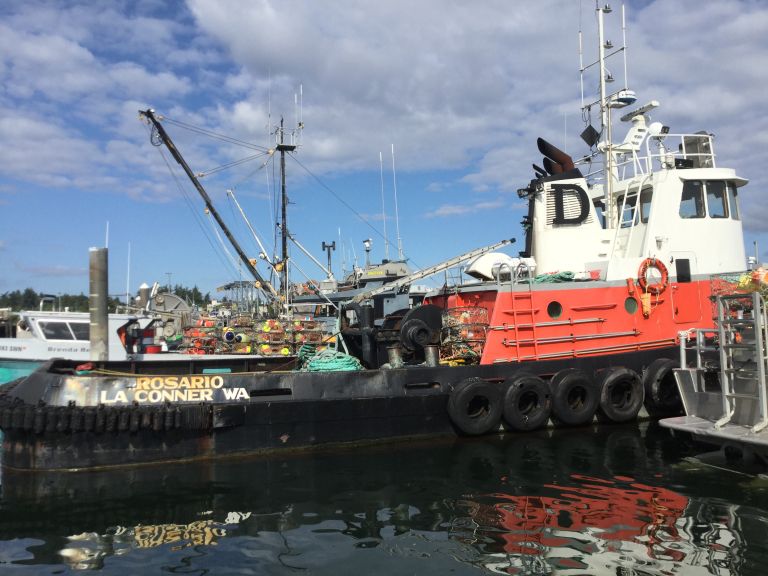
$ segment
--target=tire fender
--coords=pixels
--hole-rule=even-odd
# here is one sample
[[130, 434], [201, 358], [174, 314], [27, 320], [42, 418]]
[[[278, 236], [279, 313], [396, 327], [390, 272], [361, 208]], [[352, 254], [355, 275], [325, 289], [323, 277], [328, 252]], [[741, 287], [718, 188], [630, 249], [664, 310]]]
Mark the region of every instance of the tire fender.
[[511, 379], [504, 395], [502, 423], [506, 431], [530, 431], [544, 427], [549, 419], [551, 411], [551, 397], [549, 387], [546, 382], [537, 376], [527, 373], [519, 373]]
[[640, 377], [635, 371], [628, 368], [616, 366], [608, 368], [600, 372], [600, 398], [598, 412], [599, 420], [605, 422], [620, 423], [634, 420], [643, 404], [644, 390]]
[[592, 421], [599, 403], [599, 388], [590, 374], [581, 369], [573, 368], [567, 368], [557, 373], [550, 381], [550, 387], [552, 399], [553, 422], [569, 426], [578, 426], [585, 425]]
[[472, 436], [485, 434], [498, 429], [500, 423], [502, 411], [502, 393], [499, 385], [490, 383], [480, 378], [475, 377], [465, 379], [456, 385], [449, 397], [447, 409], [452, 422], [463, 434]]
[[645, 406], [650, 416], [657, 417], [677, 415], [682, 413], [682, 403], [674, 375], [673, 370], [679, 367], [679, 362], [668, 358], [657, 358], [645, 370], [642, 381], [645, 394]]

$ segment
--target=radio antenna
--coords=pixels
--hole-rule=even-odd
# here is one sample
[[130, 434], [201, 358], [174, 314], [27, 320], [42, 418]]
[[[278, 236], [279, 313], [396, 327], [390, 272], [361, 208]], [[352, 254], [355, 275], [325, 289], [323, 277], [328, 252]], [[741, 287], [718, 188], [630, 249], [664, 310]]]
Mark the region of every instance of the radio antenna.
[[389, 257], [389, 243], [387, 234], [386, 221], [386, 215], [384, 193], [383, 163], [383, 156], [380, 150], [380, 175], [381, 189], [382, 209], [383, 227], [383, 231], [385, 243], [385, 257], [388, 261]]
[[394, 144], [391, 144], [392, 162], [394, 195], [395, 205], [396, 229], [397, 236], [398, 258], [400, 261], [404, 261], [404, 257], [402, 247], [402, 240], [400, 235], [399, 222], [398, 200], [397, 195], [395, 161]]

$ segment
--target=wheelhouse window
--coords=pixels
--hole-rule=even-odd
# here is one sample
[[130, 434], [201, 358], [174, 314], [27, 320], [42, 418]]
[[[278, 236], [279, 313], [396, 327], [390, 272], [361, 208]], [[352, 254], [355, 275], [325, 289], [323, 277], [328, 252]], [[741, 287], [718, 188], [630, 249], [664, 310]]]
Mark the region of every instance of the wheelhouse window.
[[45, 338], [51, 340], [73, 340], [74, 338], [72, 333], [69, 328], [68, 324], [66, 322], [46, 321], [44, 322], [40, 322], [39, 325]]
[[624, 201], [624, 196], [619, 196], [617, 199], [617, 213], [619, 216], [619, 224], [621, 228], [626, 228], [631, 226], [635, 223], [637, 196], [635, 195], [630, 195]]
[[740, 214], [738, 205], [738, 201], [737, 188], [731, 182], [727, 182], [726, 187], [728, 199], [729, 213], [731, 218], [735, 220], [740, 220]]
[[642, 190], [640, 197], [640, 209], [639, 213], [640, 217], [640, 221], [643, 223], [647, 223], [649, 220], [652, 198], [652, 188], [647, 188]]
[[682, 195], [679, 210], [679, 214], [681, 218], [704, 218], [705, 212], [703, 182], [691, 180], [684, 181]]
[[728, 216], [727, 207], [726, 182], [722, 181], [708, 181], [706, 184], [706, 192], [708, 213], [711, 218], [725, 218]]
[[690, 180], [684, 181], [679, 214], [683, 218], [701, 218], [707, 215], [712, 219], [730, 218], [736, 220], [740, 219], [737, 196], [737, 190], [733, 182], [721, 180], [703, 181]]
[[604, 211], [605, 206], [602, 200], [594, 200], [593, 204], [598, 221], [600, 224], [601, 228], [605, 229], [606, 225], [605, 210]]

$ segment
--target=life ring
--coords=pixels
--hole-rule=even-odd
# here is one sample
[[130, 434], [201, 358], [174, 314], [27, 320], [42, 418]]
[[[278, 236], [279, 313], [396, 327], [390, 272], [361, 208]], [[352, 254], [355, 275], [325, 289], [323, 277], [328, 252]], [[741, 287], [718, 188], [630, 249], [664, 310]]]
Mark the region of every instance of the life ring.
[[[646, 258], [641, 264], [638, 270], [638, 284], [642, 291], [657, 295], [661, 294], [666, 288], [669, 277], [667, 268], [659, 259], [653, 258]], [[661, 281], [652, 284], [648, 282], [647, 273], [650, 268], [655, 268], [661, 276]]]
[[584, 371], [576, 368], [567, 368], [557, 373], [550, 381], [550, 387], [552, 398], [552, 418], [554, 423], [570, 426], [580, 426], [591, 422], [599, 404], [599, 389], [592, 377]]
[[598, 420], [616, 423], [621, 423], [634, 420], [643, 404], [643, 385], [639, 376], [635, 371], [624, 367], [610, 367], [600, 372], [600, 398], [598, 412]]
[[502, 411], [502, 398], [500, 387], [477, 377], [462, 380], [454, 389], [450, 395], [447, 408], [452, 423], [464, 434], [473, 436], [489, 433], [499, 427]]
[[678, 362], [668, 358], [657, 358], [645, 370], [642, 381], [645, 394], [645, 406], [650, 416], [655, 417], [671, 416], [682, 413], [682, 404], [673, 370], [680, 367]]
[[515, 376], [511, 381], [504, 395], [502, 423], [506, 431], [529, 431], [539, 429], [547, 423], [551, 412], [551, 399], [549, 387], [545, 381], [534, 375], [526, 373], [522, 373]]

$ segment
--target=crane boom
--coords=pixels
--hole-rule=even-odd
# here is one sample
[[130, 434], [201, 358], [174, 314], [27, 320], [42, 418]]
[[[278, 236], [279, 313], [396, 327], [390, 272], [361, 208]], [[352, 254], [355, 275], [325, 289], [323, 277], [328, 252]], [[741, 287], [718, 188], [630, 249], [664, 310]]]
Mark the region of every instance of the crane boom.
[[491, 245], [470, 251], [430, 267], [426, 268], [359, 294], [354, 297], [350, 302], [359, 303], [377, 295], [411, 283], [412, 282], [450, 268], [462, 262], [481, 255], [506, 245], [514, 243], [516, 239], [506, 239]]

